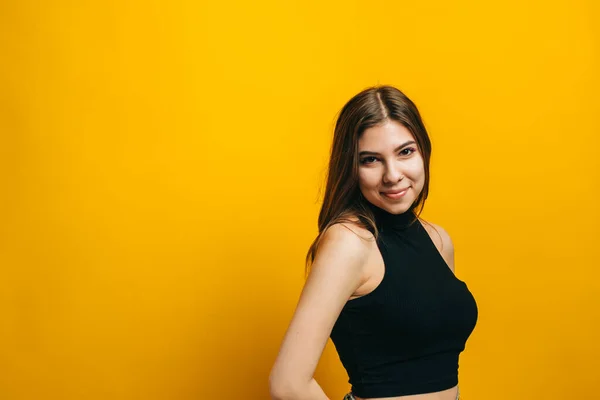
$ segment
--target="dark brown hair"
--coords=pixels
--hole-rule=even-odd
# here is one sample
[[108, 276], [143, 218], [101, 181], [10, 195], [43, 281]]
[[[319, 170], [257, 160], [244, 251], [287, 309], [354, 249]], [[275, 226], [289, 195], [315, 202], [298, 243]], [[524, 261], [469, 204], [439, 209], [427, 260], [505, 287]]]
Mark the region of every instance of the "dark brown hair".
[[364, 130], [391, 120], [396, 121], [408, 129], [414, 137], [424, 162], [425, 181], [423, 189], [408, 211], [414, 214], [416, 221], [423, 208], [429, 192], [429, 168], [431, 152], [431, 143], [417, 107], [404, 93], [392, 86], [383, 85], [368, 88], [362, 91], [349, 100], [340, 111], [335, 126], [327, 175], [324, 197], [318, 219], [318, 235], [311, 245], [306, 256], [306, 271], [308, 271], [315, 257], [318, 246], [325, 230], [331, 225], [341, 222], [351, 222], [353, 217], [358, 218], [360, 225], [372, 232], [377, 239], [378, 234], [373, 215], [359, 189], [358, 180], [359, 159], [358, 154], [358, 141]]

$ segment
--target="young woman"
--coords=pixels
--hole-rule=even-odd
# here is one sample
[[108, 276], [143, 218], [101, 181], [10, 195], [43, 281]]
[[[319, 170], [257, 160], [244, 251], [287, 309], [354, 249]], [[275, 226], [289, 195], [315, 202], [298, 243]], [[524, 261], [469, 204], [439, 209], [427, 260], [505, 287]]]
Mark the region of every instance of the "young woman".
[[332, 339], [353, 388], [344, 399], [427, 400], [459, 400], [458, 373], [459, 356], [476, 324], [478, 313], [476, 302], [465, 283], [454, 275], [454, 245], [444, 229], [419, 218], [428, 194], [431, 144], [418, 110], [412, 101], [395, 87], [379, 86], [367, 89], [356, 95], [343, 107], [336, 123], [324, 200], [318, 219], [319, 234], [307, 252], [307, 266], [310, 270], [296, 309], [269, 378], [272, 398], [280, 400], [295, 399], [318, 400], [328, 398], [312, 376], [328, 338]]

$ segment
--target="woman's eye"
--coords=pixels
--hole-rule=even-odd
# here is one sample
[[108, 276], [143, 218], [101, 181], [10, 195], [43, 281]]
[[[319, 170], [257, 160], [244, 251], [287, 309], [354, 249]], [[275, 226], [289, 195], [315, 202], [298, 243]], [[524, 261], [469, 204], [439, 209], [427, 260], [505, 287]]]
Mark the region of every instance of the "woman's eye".
[[363, 164], [368, 164], [375, 161], [376, 159], [377, 158], [373, 156], [369, 156], [362, 159], [361, 162]]
[[[409, 155], [415, 152], [416, 150], [415, 148], [409, 147], [410, 148], [406, 148], [402, 150], [401, 150], [400, 154], [405, 155]], [[407, 149], [410, 152], [406, 153]]]

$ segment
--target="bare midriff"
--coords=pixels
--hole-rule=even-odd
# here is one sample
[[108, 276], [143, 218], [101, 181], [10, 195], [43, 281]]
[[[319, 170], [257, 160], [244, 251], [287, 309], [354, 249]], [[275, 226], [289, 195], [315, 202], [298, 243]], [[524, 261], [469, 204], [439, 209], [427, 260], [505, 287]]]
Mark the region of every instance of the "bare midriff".
[[356, 400], [456, 400], [458, 392], [458, 386], [457, 386], [441, 391], [437, 392], [413, 395], [379, 398], [362, 398], [355, 396]]

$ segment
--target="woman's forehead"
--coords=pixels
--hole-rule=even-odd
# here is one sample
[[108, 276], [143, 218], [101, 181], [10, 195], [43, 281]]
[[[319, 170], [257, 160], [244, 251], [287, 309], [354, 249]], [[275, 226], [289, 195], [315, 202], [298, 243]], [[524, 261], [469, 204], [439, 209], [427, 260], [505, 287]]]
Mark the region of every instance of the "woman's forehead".
[[366, 129], [359, 138], [359, 148], [376, 152], [380, 151], [389, 150], [390, 146], [392, 149], [406, 142], [414, 140], [412, 133], [403, 125], [395, 121], [392, 121]]

